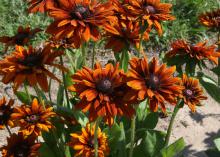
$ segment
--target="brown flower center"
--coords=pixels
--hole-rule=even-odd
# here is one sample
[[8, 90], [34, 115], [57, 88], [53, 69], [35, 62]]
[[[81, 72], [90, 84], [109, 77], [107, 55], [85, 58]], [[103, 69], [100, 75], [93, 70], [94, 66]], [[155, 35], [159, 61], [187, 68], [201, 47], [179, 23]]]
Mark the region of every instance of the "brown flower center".
[[32, 67], [41, 65], [42, 57], [40, 51], [39, 53], [35, 53], [25, 56], [25, 58], [23, 59], [19, 59], [18, 62], [23, 65], [25, 66]]
[[150, 5], [148, 5], [144, 7], [145, 11], [150, 14], [155, 14], [156, 13], [156, 9], [152, 6]]
[[28, 38], [29, 36], [29, 34], [27, 33], [18, 33], [15, 37], [15, 42], [16, 44], [21, 46], [25, 44], [24, 43], [25, 38]]
[[160, 81], [158, 77], [158, 76], [151, 74], [153, 75], [149, 75], [151, 76], [147, 79], [146, 78], [146, 83], [147, 87], [153, 90], [157, 90], [159, 87]]
[[25, 143], [19, 144], [21, 143], [18, 144], [12, 149], [14, 157], [28, 157], [29, 155], [29, 145], [28, 147]]
[[34, 115], [29, 115], [26, 117], [26, 121], [30, 123], [35, 123], [39, 120], [39, 116], [37, 115], [36, 115], [32, 114]]
[[193, 97], [193, 91], [190, 89], [185, 89], [184, 92], [183, 92], [186, 97], [186, 98], [190, 98]]
[[112, 86], [112, 82], [108, 79], [103, 79], [97, 83], [96, 87], [99, 92], [107, 93], [111, 93], [113, 91]]
[[80, 5], [76, 6], [70, 14], [73, 19], [76, 19], [81, 20], [87, 18], [90, 14], [89, 8], [87, 7], [81, 6], [83, 5]]
[[95, 142], [93, 137], [90, 137], [90, 138], [87, 143], [87, 146], [92, 149], [94, 149], [94, 146]]

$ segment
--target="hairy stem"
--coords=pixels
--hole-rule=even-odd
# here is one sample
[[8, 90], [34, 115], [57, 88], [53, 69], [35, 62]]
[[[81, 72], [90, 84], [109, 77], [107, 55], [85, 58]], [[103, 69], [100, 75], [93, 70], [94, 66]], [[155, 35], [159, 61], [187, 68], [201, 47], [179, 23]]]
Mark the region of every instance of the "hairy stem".
[[165, 146], [168, 146], [170, 138], [172, 131], [173, 126], [175, 119], [176, 116], [180, 108], [180, 104], [185, 102], [182, 101], [182, 100], [178, 102], [175, 107], [171, 118], [167, 132], [165, 139]]
[[[67, 105], [70, 109], [70, 103], [67, 89], [66, 78], [64, 71], [62, 71], [63, 82], [64, 86], [65, 95], [66, 97]], [[62, 66], [64, 66], [63, 59], [61, 55], [60, 57], [60, 62]]]
[[98, 146], [99, 148], [98, 139], [98, 131], [99, 125], [102, 119], [102, 117], [98, 117], [95, 124], [94, 140], [95, 155], [95, 157], [98, 157]]
[[95, 49], [96, 44], [94, 42], [92, 53], [92, 69], [94, 67], [95, 61], [96, 50]]
[[83, 65], [87, 64], [86, 63], [86, 54], [87, 56], [86, 46], [87, 46], [85, 42], [82, 46], [82, 51]]
[[133, 152], [135, 139], [135, 135], [136, 123], [136, 117], [135, 114], [131, 120], [131, 137], [130, 146], [129, 157], [133, 157]]

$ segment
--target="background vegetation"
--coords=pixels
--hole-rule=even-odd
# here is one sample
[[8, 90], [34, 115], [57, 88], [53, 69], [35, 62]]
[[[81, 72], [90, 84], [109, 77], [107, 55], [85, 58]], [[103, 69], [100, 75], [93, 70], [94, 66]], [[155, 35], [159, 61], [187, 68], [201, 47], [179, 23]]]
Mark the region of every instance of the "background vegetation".
[[[207, 29], [198, 23], [198, 14], [220, 7], [220, 0], [208, 0], [210, 1], [204, 0], [164, 0], [164, 2], [168, 2], [174, 5], [173, 9], [173, 13], [176, 17], [175, 21], [164, 23], [163, 24], [164, 33], [162, 37], [158, 37], [157, 35], [152, 35], [157, 32], [153, 32], [151, 35], [151, 40], [145, 43], [146, 48], [150, 51], [157, 52], [166, 51], [169, 47], [170, 42], [176, 39], [183, 38], [192, 41], [196, 41], [203, 40], [206, 38], [213, 38], [213, 33], [206, 33]], [[19, 25], [27, 26], [29, 25], [33, 28], [38, 27], [44, 29], [48, 25], [50, 20], [47, 16], [43, 16], [43, 15], [39, 13], [35, 14], [27, 14], [27, 6], [24, 0], [0, 0], [0, 18], [1, 16], [0, 25], [0, 36], [5, 35], [12, 35], [16, 32]], [[45, 33], [41, 32], [43, 33], [38, 34], [35, 39], [34, 43], [39, 43], [46, 39]], [[0, 47], [0, 53], [3, 49], [2, 44]]]

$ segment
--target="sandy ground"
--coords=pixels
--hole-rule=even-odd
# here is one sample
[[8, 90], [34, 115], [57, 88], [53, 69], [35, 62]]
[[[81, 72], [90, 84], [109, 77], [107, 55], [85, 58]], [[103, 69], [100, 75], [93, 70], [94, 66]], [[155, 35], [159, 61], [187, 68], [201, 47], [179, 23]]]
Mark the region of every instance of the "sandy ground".
[[[177, 119], [176, 119], [171, 137], [171, 143], [181, 137], [183, 137], [187, 145], [183, 153], [185, 157], [208, 157], [204, 153], [205, 150], [214, 146], [213, 140], [218, 136], [220, 137], [220, 105], [211, 98], [209, 97], [207, 101], [203, 101], [203, 106], [197, 107], [197, 112], [193, 114], [190, 111], [188, 107], [186, 106], [178, 112]], [[156, 128], [157, 129], [165, 131], [167, 128], [169, 123], [170, 117], [164, 119], [160, 119], [160, 120]], [[6, 138], [8, 134], [6, 130], [0, 130], [0, 147], [6, 143]], [[114, 56], [109, 57], [111, 53], [107, 54], [99, 54], [100, 58], [97, 59], [103, 63], [108, 59]], [[5, 95], [4, 88], [7, 86], [0, 84], [0, 96]], [[9, 90], [9, 95], [13, 95], [11, 90]], [[1, 152], [0, 156], [1, 157]]]
[[[204, 152], [205, 150], [214, 146], [213, 140], [217, 137], [220, 137], [220, 104], [216, 103], [213, 99], [209, 97], [208, 100], [204, 101], [203, 103], [204, 105], [200, 107], [197, 107], [197, 112], [195, 113], [190, 112], [189, 108], [186, 106], [178, 112], [177, 118], [174, 124], [173, 131], [171, 137], [171, 143], [180, 138], [183, 137], [187, 146], [186, 147], [183, 153], [185, 157], [207, 157]], [[157, 125], [157, 129], [164, 130], [164, 131], [167, 129], [170, 118], [165, 118], [167, 119], [161, 119]]]

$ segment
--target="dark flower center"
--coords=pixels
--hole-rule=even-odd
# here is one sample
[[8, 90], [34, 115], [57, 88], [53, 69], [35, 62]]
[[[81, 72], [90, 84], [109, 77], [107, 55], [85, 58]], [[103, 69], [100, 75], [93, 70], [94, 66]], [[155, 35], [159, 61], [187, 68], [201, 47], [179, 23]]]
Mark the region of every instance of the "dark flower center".
[[111, 93], [113, 89], [112, 88], [112, 84], [110, 80], [108, 79], [103, 79], [97, 83], [96, 87], [98, 91], [105, 93]]
[[34, 115], [29, 115], [26, 117], [26, 121], [30, 123], [35, 123], [39, 120], [39, 116], [37, 115], [36, 115], [32, 114]]
[[150, 5], [148, 5], [144, 7], [145, 11], [149, 13], [150, 14], [155, 14], [156, 13], [156, 9], [152, 6]]
[[29, 34], [27, 33], [20, 33], [16, 35], [15, 38], [15, 42], [16, 44], [21, 46], [24, 45], [24, 41], [26, 37], [27, 39], [29, 36]]
[[89, 8], [87, 7], [81, 6], [83, 5], [80, 5], [76, 6], [70, 14], [73, 19], [76, 19], [81, 20], [87, 18], [90, 14]]
[[87, 142], [87, 146], [92, 149], [94, 149], [94, 146], [95, 142], [93, 137], [90, 137], [89, 141]]
[[146, 83], [147, 87], [148, 87], [153, 90], [157, 90], [159, 87], [160, 81], [158, 77], [159, 76], [156, 76], [152, 74], [153, 75], [149, 75], [151, 76], [147, 79], [146, 78]]
[[7, 106], [3, 106], [5, 107], [1, 107], [0, 112], [0, 125], [6, 125], [8, 120], [10, 119], [10, 116], [12, 112], [12, 109], [7, 108]]
[[18, 62], [23, 65], [26, 66], [30, 67], [39, 66], [41, 65], [42, 57], [40, 51], [39, 53], [35, 53], [25, 56], [25, 58], [23, 59], [19, 59]]
[[190, 89], [185, 89], [184, 92], [183, 92], [186, 97], [186, 98], [190, 98], [193, 97], [193, 91]]
[[14, 147], [12, 151], [13, 151], [13, 153], [14, 157], [28, 157], [29, 155], [29, 146], [24, 143], [20, 144], [18, 144]]

